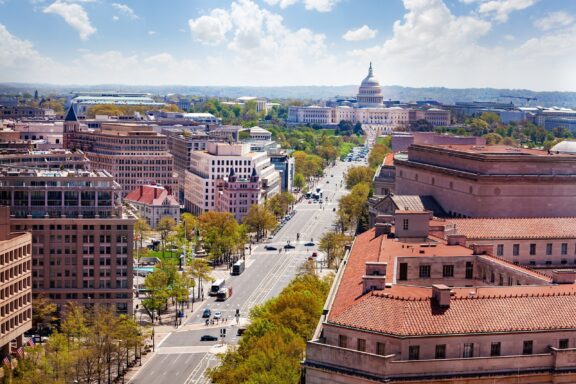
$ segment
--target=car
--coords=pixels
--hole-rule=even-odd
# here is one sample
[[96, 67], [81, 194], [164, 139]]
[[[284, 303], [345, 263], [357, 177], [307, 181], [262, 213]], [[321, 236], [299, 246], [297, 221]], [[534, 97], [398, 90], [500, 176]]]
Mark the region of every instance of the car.
[[218, 337], [211, 335], [203, 335], [202, 337], [201, 335], [200, 341], [217, 341], [218, 339]]
[[211, 316], [211, 310], [207, 308], [203, 310], [202, 318], [210, 318]]
[[273, 251], [277, 250], [277, 248], [273, 246], [269, 245], [266, 245], [264, 248], [264, 249], [269, 251]]
[[295, 246], [290, 244], [286, 244], [285, 246], [284, 244], [284, 249], [295, 249]]
[[221, 319], [222, 317], [222, 312], [220, 311], [215, 311], [214, 315], [213, 316], [214, 319]]
[[312, 257], [317, 257], [318, 256], [317, 252], [313, 252], [312, 255]]
[[304, 246], [309, 247], [315, 246], [315, 243], [312, 242], [308, 242], [304, 244]]

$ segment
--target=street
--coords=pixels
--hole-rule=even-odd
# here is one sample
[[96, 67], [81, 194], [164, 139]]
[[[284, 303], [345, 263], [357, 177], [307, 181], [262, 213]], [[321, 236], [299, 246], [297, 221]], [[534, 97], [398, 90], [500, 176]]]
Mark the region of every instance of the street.
[[[194, 312], [189, 314], [183, 325], [169, 334], [156, 347], [156, 353], [129, 382], [136, 384], [151, 384], [210, 383], [204, 372], [209, 368], [218, 364], [218, 354], [238, 343], [236, 309], [240, 312], [239, 324], [245, 323], [251, 308], [279, 294], [297, 274], [299, 270], [313, 251], [317, 251], [318, 242], [324, 233], [330, 230], [335, 220], [339, 197], [347, 192], [344, 187], [343, 175], [349, 166], [360, 164], [356, 162], [337, 162], [336, 166], [326, 169], [326, 175], [315, 184], [314, 189], [320, 187], [328, 201], [322, 204], [304, 199], [294, 207], [296, 212], [271, 239], [257, 245], [253, 245], [251, 254], [246, 255], [246, 270], [238, 276], [231, 276], [227, 270], [214, 270], [213, 277], [217, 279], [226, 279], [226, 286], [233, 287], [233, 294], [227, 301], [217, 302], [214, 297], [209, 297], [203, 305], [194, 307]], [[208, 308], [213, 312], [222, 311], [222, 318], [218, 324], [206, 325], [202, 315], [203, 308]], [[202, 335], [211, 335], [219, 338], [218, 341], [199, 341]], [[220, 340], [221, 328], [227, 329], [223, 344]], [[283, 250], [288, 240], [295, 249]], [[275, 246], [278, 250], [265, 250], [265, 245]], [[303, 244], [314, 241], [315, 246], [307, 247]], [[318, 259], [324, 256], [318, 251]], [[299, 232], [300, 239], [296, 240]]]

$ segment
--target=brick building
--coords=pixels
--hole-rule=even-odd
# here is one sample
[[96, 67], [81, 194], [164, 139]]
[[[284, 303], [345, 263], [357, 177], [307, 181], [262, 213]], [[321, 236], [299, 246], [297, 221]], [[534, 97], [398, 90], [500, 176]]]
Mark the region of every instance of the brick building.
[[93, 169], [104, 170], [110, 172], [121, 186], [124, 195], [130, 192], [140, 185], [153, 184], [159, 184], [172, 191], [177, 191], [178, 181], [177, 175], [174, 171], [174, 157], [169, 153], [166, 136], [158, 133], [150, 126], [128, 123], [103, 123], [96, 129], [81, 127], [72, 108], [70, 108], [64, 122], [64, 147], [70, 149], [79, 149], [83, 151], [91, 162]]
[[23, 334], [32, 328], [31, 256], [31, 244], [32, 238], [30, 233], [14, 232], [10, 231], [10, 211], [8, 207], [0, 207], [0, 336], [1, 358], [16, 350], [11, 350], [11, 344], [14, 340], [16, 348], [23, 346]]
[[108, 172], [103, 171], [32, 169], [3, 166], [0, 170], [0, 205], [10, 206], [10, 226], [12, 231], [19, 232], [28, 231], [32, 233], [32, 291], [35, 296], [44, 295], [56, 303], [59, 308], [71, 300], [84, 305], [102, 304], [109, 305], [121, 313], [132, 313], [132, 258], [134, 217], [127, 216], [119, 202], [120, 186]]
[[492, 246], [477, 244], [470, 248], [463, 246], [458, 236], [446, 240], [430, 235], [430, 212], [398, 211], [393, 216], [381, 217], [375, 228], [357, 236], [338, 273], [326, 304], [325, 311], [312, 340], [308, 342], [304, 366], [306, 383], [370, 383], [389, 382], [473, 384], [487, 383], [567, 383], [576, 381], [576, 319], [572, 314], [576, 299], [575, 270], [556, 270], [551, 277], [513, 264], [490, 254]]

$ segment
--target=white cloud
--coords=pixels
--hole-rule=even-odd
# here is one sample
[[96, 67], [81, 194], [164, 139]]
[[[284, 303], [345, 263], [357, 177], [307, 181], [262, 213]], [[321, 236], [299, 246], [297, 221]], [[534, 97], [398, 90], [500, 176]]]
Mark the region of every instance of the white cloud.
[[574, 17], [566, 12], [562, 11], [548, 13], [545, 17], [539, 19], [534, 22], [534, 26], [539, 29], [545, 31], [556, 28], [566, 27], [574, 22]]
[[[312, 10], [320, 12], [330, 12], [336, 5], [340, 0], [302, 0], [303, 3], [306, 10]], [[264, 0], [267, 4], [272, 5], [279, 5], [283, 9], [295, 4], [299, 2], [299, 0]]]
[[369, 28], [367, 25], [363, 25], [363, 26], [355, 30], [350, 30], [343, 34], [343, 39], [350, 41], [357, 41], [370, 39], [375, 37], [378, 30]]
[[118, 3], [112, 3], [112, 7], [119, 11], [119, 12], [132, 19], [137, 19], [139, 18], [136, 14], [133, 9], [128, 6], [129, 5]]
[[294, 4], [298, 2], [298, 0], [265, 0], [266, 3], [270, 5], [278, 5], [283, 9]]
[[304, 0], [305, 8], [305, 9], [310, 10], [315, 10], [319, 12], [330, 12], [335, 6], [339, 1], [340, 0]]
[[44, 8], [43, 12], [56, 14], [60, 16], [71, 26], [79, 32], [79, 35], [82, 40], [86, 40], [97, 31], [91, 24], [88, 15], [82, 6], [78, 4], [74, 4], [57, 0], [54, 3]]
[[198, 41], [206, 45], [215, 45], [223, 42], [226, 38], [227, 32], [231, 29], [231, 25], [228, 12], [219, 8], [211, 10], [210, 14], [201, 16], [198, 19], [189, 19], [189, 26], [193, 36], [194, 40]]
[[113, 22], [114, 21], [118, 21], [119, 19], [119, 17], [115, 15], [113, 16], [112, 17]]
[[152, 30], [149, 30], [148, 33], [149, 36], [153, 36], [157, 34], [157, 32]]
[[481, 3], [478, 10], [482, 14], [488, 14], [492, 16], [496, 21], [501, 22], [506, 22], [510, 13], [528, 8], [536, 3], [536, 0], [489, 0]]

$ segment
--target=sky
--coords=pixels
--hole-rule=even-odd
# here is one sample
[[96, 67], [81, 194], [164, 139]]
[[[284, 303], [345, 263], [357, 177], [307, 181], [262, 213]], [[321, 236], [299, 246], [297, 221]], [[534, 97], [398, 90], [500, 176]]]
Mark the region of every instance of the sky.
[[0, 82], [67, 84], [188, 85], [229, 86], [340, 85], [358, 84], [366, 75], [369, 62], [373, 63], [374, 73], [383, 85], [419, 87], [439, 86], [453, 88], [487, 87], [521, 89], [540, 91], [576, 91], [576, 0], [218, 0], [0, 0]]

